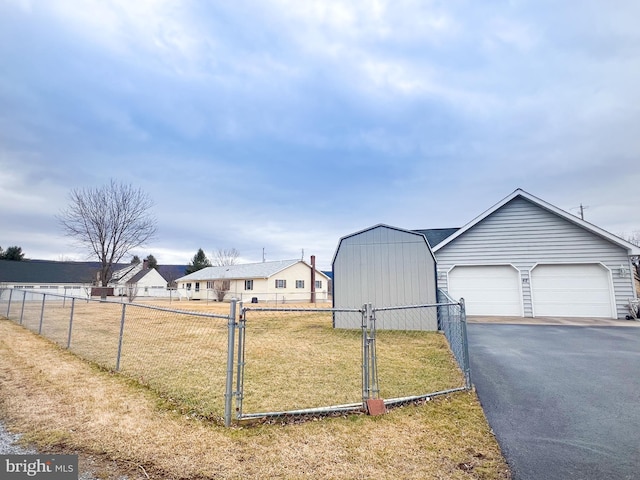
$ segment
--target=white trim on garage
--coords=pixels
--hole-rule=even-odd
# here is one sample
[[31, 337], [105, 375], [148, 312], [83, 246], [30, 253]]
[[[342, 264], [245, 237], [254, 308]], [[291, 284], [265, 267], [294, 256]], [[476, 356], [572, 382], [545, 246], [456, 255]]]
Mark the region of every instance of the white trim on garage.
[[617, 318], [611, 269], [599, 262], [592, 263], [537, 263], [531, 268], [530, 275], [533, 316], [543, 317], [548, 316]]
[[468, 315], [522, 316], [523, 316], [523, 299], [520, 272], [513, 264], [474, 264], [470, 265], [455, 265], [447, 271], [448, 294], [454, 298], [464, 298]]

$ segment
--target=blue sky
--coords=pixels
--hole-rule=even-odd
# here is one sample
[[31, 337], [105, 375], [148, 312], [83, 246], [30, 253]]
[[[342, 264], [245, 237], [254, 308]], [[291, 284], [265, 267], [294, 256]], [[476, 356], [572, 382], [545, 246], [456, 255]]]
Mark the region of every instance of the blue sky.
[[220, 248], [237, 248], [245, 261], [275, 260], [316, 255], [319, 267], [327, 270], [340, 237], [382, 222], [406, 229], [461, 227], [519, 187], [575, 215], [582, 202], [587, 220], [617, 235], [640, 230], [640, 59], [640, 2], [460, 1], [304, 1], [290, 0], [217, 2], [153, 0], [0, 0], [0, 246], [20, 245], [28, 258], [87, 260], [62, 233], [54, 217], [67, 205], [70, 189], [104, 185], [110, 178], [142, 188], [155, 202], [158, 238], [134, 254], [155, 256], [161, 264], [188, 263], [199, 247], [208, 254]]

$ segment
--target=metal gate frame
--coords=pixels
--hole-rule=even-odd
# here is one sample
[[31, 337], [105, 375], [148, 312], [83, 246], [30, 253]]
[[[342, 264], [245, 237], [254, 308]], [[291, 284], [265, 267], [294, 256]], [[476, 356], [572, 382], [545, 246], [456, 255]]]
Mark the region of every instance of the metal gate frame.
[[[235, 397], [235, 417], [238, 421], [259, 419], [270, 417], [309, 415], [327, 415], [335, 413], [348, 413], [367, 411], [367, 401], [379, 398], [378, 374], [376, 348], [376, 312], [424, 308], [437, 308], [438, 329], [444, 333], [449, 345], [464, 376], [464, 386], [446, 390], [410, 396], [384, 399], [385, 407], [418, 401], [437, 396], [471, 389], [471, 383], [464, 299], [457, 302], [445, 295], [443, 303], [375, 308], [369, 303], [358, 309], [314, 309], [245, 307], [239, 302], [239, 318], [235, 321], [235, 308], [229, 318], [230, 324], [234, 324], [236, 328], [229, 328], [229, 349], [228, 370], [225, 418], [227, 427], [231, 422], [231, 398]], [[243, 402], [246, 341], [246, 315], [247, 311], [310, 312], [339, 312], [360, 313], [362, 317], [361, 327], [362, 333], [362, 398], [360, 402], [301, 409], [254, 413], [243, 413]], [[460, 338], [459, 345], [454, 349], [452, 343], [454, 339], [449, 319], [456, 317], [460, 329], [457, 333]], [[237, 357], [235, 369], [236, 376], [235, 391], [232, 390], [234, 357]], [[233, 349], [237, 340], [237, 356]], [[233, 330], [238, 330], [236, 341]], [[457, 310], [457, 314], [452, 314], [452, 309]]]

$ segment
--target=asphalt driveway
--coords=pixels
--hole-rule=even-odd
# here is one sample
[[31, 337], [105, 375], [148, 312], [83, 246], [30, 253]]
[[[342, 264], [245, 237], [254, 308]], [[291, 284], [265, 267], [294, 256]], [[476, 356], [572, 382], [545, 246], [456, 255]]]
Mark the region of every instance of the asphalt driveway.
[[513, 325], [469, 322], [468, 329], [472, 379], [490, 425], [512, 470], [514, 480], [537, 479], [640, 479], [640, 328], [620, 326]]

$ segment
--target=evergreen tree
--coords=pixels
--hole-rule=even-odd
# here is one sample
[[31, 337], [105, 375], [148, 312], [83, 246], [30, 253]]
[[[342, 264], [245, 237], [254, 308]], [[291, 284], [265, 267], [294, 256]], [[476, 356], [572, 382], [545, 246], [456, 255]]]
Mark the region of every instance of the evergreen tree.
[[134, 255], [131, 260], [130, 264], [137, 264], [141, 262], [141, 261], [138, 255]]
[[210, 266], [211, 266], [211, 262], [209, 260], [206, 256], [203, 250], [200, 248], [194, 256], [192, 260], [187, 267], [185, 271], [186, 274], [189, 274]]
[[144, 259], [147, 261], [147, 265], [149, 269], [155, 269], [157, 270], [158, 265], [157, 261], [153, 255], [151, 254], [150, 254]]
[[21, 247], [17, 246], [12, 246], [7, 248], [4, 252], [0, 246], [0, 260], [21, 261], [24, 259], [24, 254]]

